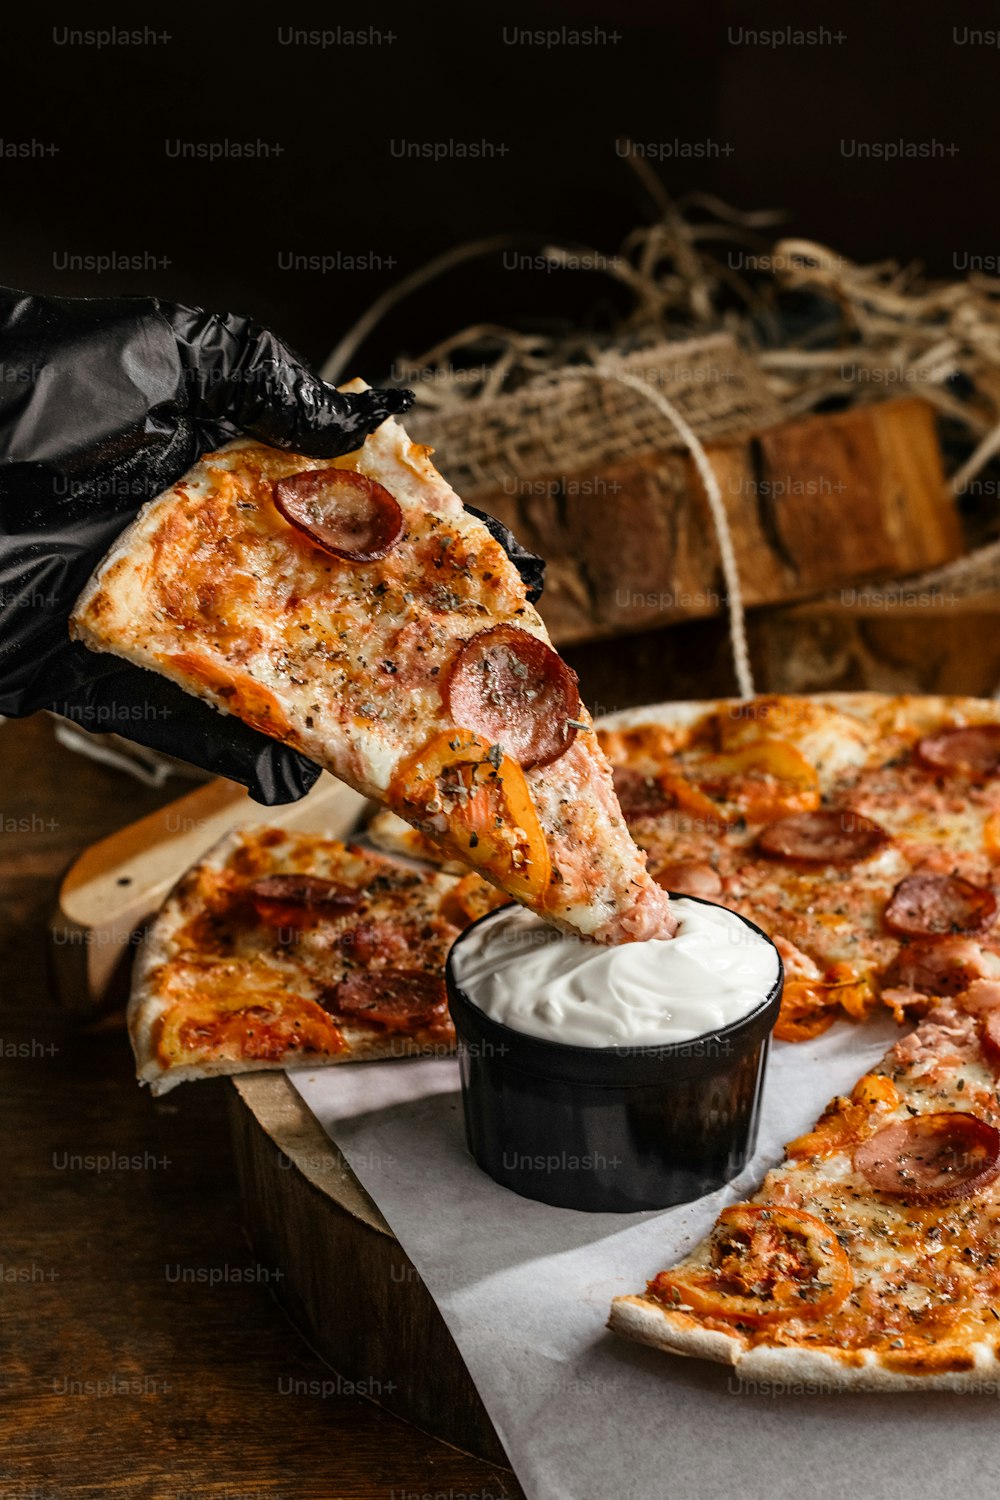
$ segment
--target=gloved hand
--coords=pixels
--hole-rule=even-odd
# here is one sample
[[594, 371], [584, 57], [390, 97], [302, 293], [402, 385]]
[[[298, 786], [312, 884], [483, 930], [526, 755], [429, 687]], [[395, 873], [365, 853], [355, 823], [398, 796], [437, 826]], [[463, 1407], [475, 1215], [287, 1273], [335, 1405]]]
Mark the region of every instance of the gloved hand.
[[254, 798], [268, 804], [294, 800], [308, 790], [320, 772], [313, 763], [228, 716], [223, 716], [164, 679], [68, 640], [67, 617], [94, 567], [140, 507], [176, 481], [200, 456], [242, 434], [314, 457], [330, 458], [355, 449], [386, 417], [407, 410], [413, 394], [395, 390], [342, 394], [307, 371], [298, 356], [266, 329], [236, 314], [213, 314], [153, 298], [53, 299], [0, 289], [0, 714], [17, 717], [47, 707], [93, 732], [113, 732], [245, 784]]

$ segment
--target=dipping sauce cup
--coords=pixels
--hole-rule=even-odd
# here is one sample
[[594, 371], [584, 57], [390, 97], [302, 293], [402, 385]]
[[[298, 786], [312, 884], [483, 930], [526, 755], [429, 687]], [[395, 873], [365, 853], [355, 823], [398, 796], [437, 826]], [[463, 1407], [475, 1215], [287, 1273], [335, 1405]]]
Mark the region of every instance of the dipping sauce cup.
[[[457, 1033], [467, 1140], [474, 1159], [498, 1183], [524, 1196], [561, 1207], [598, 1212], [630, 1212], [667, 1207], [703, 1196], [730, 1181], [744, 1166], [754, 1150], [770, 1037], [781, 1003], [784, 970], [775, 949], [776, 980], [757, 1006], [735, 1023], [671, 1044], [597, 1046], [573, 1045], [516, 1030], [486, 1014], [458, 981], [464, 945], [479, 928], [503, 918], [510, 908], [500, 908], [473, 924], [453, 945], [446, 964], [447, 994]], [[728, 915], [774, 946], [756, 925], [729, 911]], [[684, 896], [684, 901], [710, 907], [718, 904]]]

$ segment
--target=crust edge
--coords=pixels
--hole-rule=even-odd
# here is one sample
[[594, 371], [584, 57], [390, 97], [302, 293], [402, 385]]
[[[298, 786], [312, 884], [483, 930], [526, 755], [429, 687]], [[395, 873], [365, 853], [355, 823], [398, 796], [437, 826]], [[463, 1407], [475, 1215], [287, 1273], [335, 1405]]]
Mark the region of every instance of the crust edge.
[[675, 1318], [652, 1298], [631, 1295], [614, 1298], [608, 1325], [615, 1332], [643, 1344], [683, 1357], [705, 1359], [732, 1368], [749, 1395], [755, 1383], [773, 1394], [777, 1386], [794, 1395], [796, 1387], [808, 1387], [808, 1393], [863, 1391], [889, 1392], [935, 1390], [997, 1395], [1000, 1391], [1000, 1356], [985, 1342], [970, 1343], [965, 1352], [972, 1362], [968, 1369], [912, 1374], [888, 1368], [873, 1349], [856, 1353], [832, 1348], [814, 1348], [768, 1345], [748, 1346], [741, 1338]]

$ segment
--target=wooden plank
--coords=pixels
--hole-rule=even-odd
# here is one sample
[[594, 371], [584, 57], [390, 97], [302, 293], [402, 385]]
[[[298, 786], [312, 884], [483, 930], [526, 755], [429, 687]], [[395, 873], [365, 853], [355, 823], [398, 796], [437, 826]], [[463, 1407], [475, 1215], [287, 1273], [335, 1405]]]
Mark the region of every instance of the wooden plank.
[[[939, 565], [960, 554], [963, 543], [956, 509], [946, 490], [932, 407], [918, 398], [907, 397], [831, 415], [811, 416], [707, 448], [719, 484], [739, 564], [745, 602], [750, 606], [801, 599], [835, 586], [881, 575], [902, 575]], [[548, 559], [547, 583], [540, 607], [555, 641], [567, 645], [723, 613], [725, 601], [718, 550], [709, 507], [693, 462], [685, 452], [647, 454], [589, 472], [580, 471], [476, 497], [476, 503], [510, 526], [523, 542]]]
[[267, 823], [291, 829], [306, 829], [341, 837], [353, 829], [367, 803], [362, 796], [325, 772], [304, 799], [267, 809], [252, 801], [244, 788], [226, 780], [216, 779], [93, 845], [76, 860], [61, 884], [58, 908], [51, 921], [53, 976], [59, 1003], [79, 1017], [92, 1017], [121, 1000], [128, 961], [139, 931], [183, 872], [228, 831], [242, 824]]

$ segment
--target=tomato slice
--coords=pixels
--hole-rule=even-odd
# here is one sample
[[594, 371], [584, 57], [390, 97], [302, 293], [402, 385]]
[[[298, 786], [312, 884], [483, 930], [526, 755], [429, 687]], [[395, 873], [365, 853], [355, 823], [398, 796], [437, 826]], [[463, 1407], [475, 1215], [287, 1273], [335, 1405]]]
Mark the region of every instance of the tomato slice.
[[468, 729], [441, 730], [397, 768], [388, 792], [390, 806], [469, 865], [484, 872], [517, 900], [536, 906], [551, 880], [551, 864], [545, 837], [521, 767], [495, 745]]
[[[703, 814], [707, 808], [716, 819], [731, 821], [741, 818], [751, 823], [767, 823], [798, 813], [813, 811], [820, 805], [820, 794], [817, 772], [794, 745], [780, 740], [762, 739], [753, 743], [702, 762], [693, 762], [683, 766], [683, 781], [696, 790], [701, 799], [701, 806], [689, 809]], [[687, 806], [680, 787], [677, 794], [681, 805]]]
[[666, 799], [694, 819], [704, 831], [720, 830], [722, 825], [730, 822], [730, 814], [722, 802], [714, 800], [691, 778], [673, 768], [664, 772], [656, 779]]
[[306, 1062], [309, 1054], [335, 1056], [348, 1046], [339, 1028], [315, 1000], [287, 990], [284, 976], [253, 960], [234, 959], [212, 962], [175, 961], [161, 969], [158, 984], [168, 1002], [153, 1028], [152, 1039], [157, 1058], [164, 1066], [202, 1061], [279, 1061], [290, 1056]]
[[773, 1034], [779, 1039], [794, 1042], [813, 1039], [829, 1028], [837, 1017], [838, 1006], [855, 1020], [864, 1019], [875, 1006], [875, 995], [871, 983], [852, 974], [841, 977], [835, 973], [825, 980], [790, 980], [785, 983], [780, 1012]]
[[199, 652], [183, 652], [161, 656], [160, 662], [169, 669], [180, 673], [189, 691], [191, 679], [205, 687], [233, 714], [251, 727], [269, 736], [289, 742], [294, 741], [294, 731], [278, 701], [268, 689], [244, 672], [221, 664]]
[[873, 1122], [898, 1107], [900, 1100], [898, 1090], [890, 1078], [879, 1074], [867, 1074], [857, 1083], [849, 1098], [839, 1097], [830, 1107], [813, 1130], [797, 1138], [786, 1146], [786, 1155], [797, 1158], [826, 1155], [839, 1151], [854, 1143], [871, 1130]]
[[985, 823], [983, 833], [984, 844], [988, 858], [994, 862], [1000, 862], [1000, 810], [990, 814]]
[[648, 1294], [673, 1309], [759, 1326], [793, 1318], [817, 1318], [843, 1302], [854, 1282], [848, 1258], [830, 1226], [802, 1210], [765, 1205], [737, 1204], [722, 1211], [713, 1232], [709, 1267], [684, 1266], [662, 1273], [649, 1283]]
[[786, 1009], [783, 1002], [773, 1034], [777, 1040], [795, 1043], [814, 1039], [830, 1028], [836, 1018], [835, 1013], [831, 1008], [800, 1011]]

